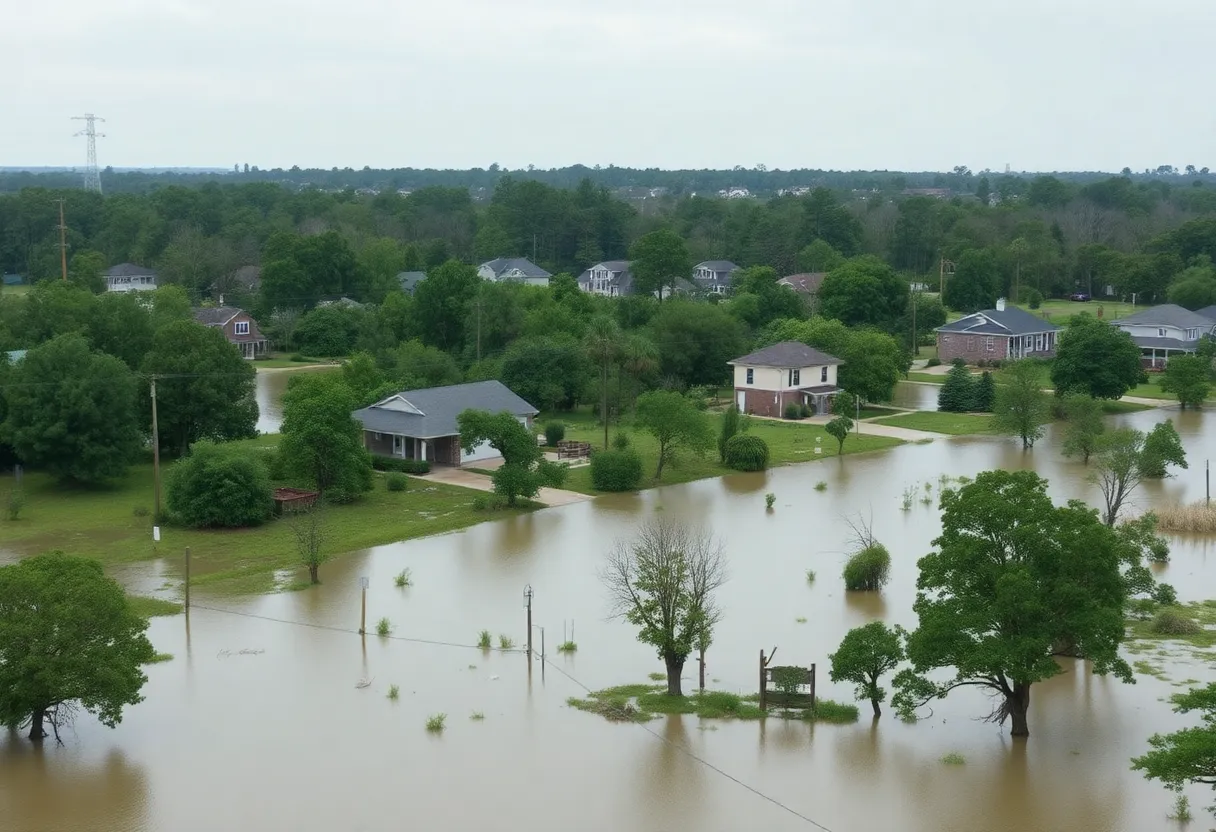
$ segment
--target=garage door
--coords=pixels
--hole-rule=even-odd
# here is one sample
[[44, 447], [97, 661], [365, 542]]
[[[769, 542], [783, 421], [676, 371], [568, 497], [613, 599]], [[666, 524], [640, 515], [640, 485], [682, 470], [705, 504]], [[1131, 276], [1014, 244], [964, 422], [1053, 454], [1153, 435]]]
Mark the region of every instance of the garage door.
[[499, 456], [499, 452], [487, 442], [483, 442], [468, 453], [461, 451], [461, 464], [496, 458]]

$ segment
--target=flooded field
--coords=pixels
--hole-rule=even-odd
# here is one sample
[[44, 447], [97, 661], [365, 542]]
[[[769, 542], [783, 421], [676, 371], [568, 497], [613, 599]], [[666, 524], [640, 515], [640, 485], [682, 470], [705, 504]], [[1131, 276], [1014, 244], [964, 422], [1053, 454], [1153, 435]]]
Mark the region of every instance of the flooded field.
[[[643, 681], [662, 665], [629, 625], [609, 620], [597, 570], [610, 543], [653, 513], [708, 526], [725, 541], [732, 571], [720, 597], [725, 614], [707, 658], [711, 688], [754, 693], [759, 650], [777, 648], [782, 661], [820, 666], [819, 695], [851, 702], [851, 688], [827, 682], [828, 657], [848, 629], [875, 619], [912, 626], [917, 561], [940, 529], [936, 501], [941, 475], [972, 477], [983, 470], [1032, 468], [1051, 480], [1054, 498], [1095, 499], [1083, 465], [1062, 459], [1051, 434], [1029, 453], [1008, 439], [962, 438], [611, 497], [478, 526], [460, 533], [378, 547], [324, 565], [322, 586], [300, 592], [238, 599], [195, 596], [191, 615], [154, 619], [149, 636], [174, 660], [149, 667], [145, 697], [113, 732], [83, 717], [58, 745], [37, 749], [16, 735], [0, 738], [0, 830], [395, 830], [404, 828], [572, 830], [802, 830], [817, 824], [834, 832], [886, 829], [919, 832], [1102, 831], [1166, 830], [1171, 797], [1129, 768], [1150, 734], [1184, 725], [1164, 701], [1183, 679], [1213, 680], [1209, 659], [1159, 658], [1168, 680], [1138, 674], [1135, 686], [1088, 674], [1082, 661], [1035, 689], [1028, 741], [1012, 741], [1004, 729], [981, 722], [991, 705], [983, 694], [957, 691], [914, 726], [887, 715], [844, 726], [783, 721], [733, 722], [674, 716], [641, 725], [612, 723], [566, 706], [566, 699], [605, 686]], [[1216, 415], [1162, 410], [1117, 417], [1144, 430], [1169, 415], [1187, 447], [1191, 468], [1135, 494], [1135, 507], [1203, 498], [1204, 459], [1216, 451]], [[850, 534], [843, 517], [862, 514], [893, 554], [891, 583], [882, 594], [846, 594], [839, 576]], [[1161, 572], [1185, 600], [1216, 598], [1216, 547], [1207, 540], [1173, 540], [1173, 559]], [[471, 646], [483, 628], [525, 644], [524, 586], [534, 588], [533, 622], [544, 629], [548, 663]], [[134, 564], [118, 576], [134, 588], [157, 586], [180, 575], [179, 562]], [[368, 577], [368, 624], [387, 616], [392, 637], [359, 636], [360, 577]], [[559, 656], [554, 648], [573, 623], [578, 653]], [[447, 713], [447, 729], [439, 736], [424, 730], [428, 716]], [[408, 566], [414, 586], [398, 589], [392, 576]], [[899, 505], [907, 488], [918, 494], [909, 512]], [[765, 492], [778, 496], [774, 512], [764, 511]], [[940, 762], [949, 752], [963, 756], [963, 766]], [[1192, 803], [1205, 806], [1211, 794], [1195, 791]], [[385, 697], [391, 684], [401, 686], [398, 702]]]

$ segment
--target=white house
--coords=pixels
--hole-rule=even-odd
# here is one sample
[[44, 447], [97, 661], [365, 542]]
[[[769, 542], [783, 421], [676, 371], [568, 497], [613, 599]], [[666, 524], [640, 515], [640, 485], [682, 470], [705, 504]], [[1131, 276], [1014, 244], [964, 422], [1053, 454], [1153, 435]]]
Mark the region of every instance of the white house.
[[1151, 368], [1162, 368], [1172, 353], [1194, 353], [1202, 336], [1216, 336], [1216, 320], [1198, 312], [1193, 312], [1172, 303], [1152, 307], [1119, 320], [1113, 321], [1112, 325], [1129, 334], [1134, 342], [1141, 348], [1143, 364]]
[[725, 295], [729, 293], [734, 274], [740, 270], [739, 266], [730, 261], [720, 260], [699, 262], [694, 268], [692, 278], [697, 287], [709, 294], [718, 295]]
[[581, 291], [608, 297], [616, 297], [630, 294], [632, 289], [632, 274], [630, 270], [630, 261], [617, 260], [596, 263], [579, 275], [577, 281]]
[[837, 369], [843, 362], [837, 358], [796, 341], [785, 341], [727, 362], [733, 367], [736, 406], [741, 412], [771, 417], [782, 417], [788, 404], [809, 405], [818, 413], [828, 412], [832, 399], [839, 391], [837, 384]]
[[479, 265], [478, 274], [483, 280], [494, 282], [501, 281], [512, 281], [521, 282], [531, 285], [547, 287], [552, 274], [524, 258], [498, 258]]
[[157, 288], [157, 274], [153, 269], [130, 263], [124, 263], [113, 266], [103, 274], [107, 291], [116, 292], [143, 291], [153, 290]]

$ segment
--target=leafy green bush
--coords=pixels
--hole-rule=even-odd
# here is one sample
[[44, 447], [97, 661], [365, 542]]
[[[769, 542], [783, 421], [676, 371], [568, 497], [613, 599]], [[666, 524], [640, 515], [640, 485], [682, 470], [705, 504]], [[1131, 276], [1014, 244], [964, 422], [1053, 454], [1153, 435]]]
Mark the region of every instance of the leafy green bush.
[[807, 418], [814, 414], [813, 408], [809, 404], [803, 403], [800, 407], [800, 414], [802, 418]]
[[1177, 594], [1175, 588], [1170, 584], [1161, 583], [1154, 587], [1152, 594], [1152, 600], [1156, 603], [1166, 607], [1175, 605], [1177, 602]]
[[799, 693], [800, 687], [804, 684], [808, 672], [808, 668], [793, 666], [780, 666], [771, 668], [771, 677], [775, 688], [787, 696], [793, 696]]
[[25, 505], [26, 501], [24, 492], [20, 489], [14, 489], [9, 492], [7, 503], [7, 516], [10, 521], [17, 521]]
[[888, 582], [891, 559], [888, 550], [881, 543], [872, 543], [851, 556], [844, 567], [843, 573], [846, 589], [856, 591], [878, 590]]
[[612, 442], [613, 448], [618, 451], [622, 451], [628, 449], [631, 445], [631, 441], [629, 435], [623, 432], [619, 432], [613, 437]]
[[933, 367], [940, 366], [942, 362], [938, 357], [931, 357], [927, 362], [926, 367]]
[[1035, 310], [1039, 309], [1041, 307], [1043, 300], [1043, 295], [1036, 289], [1032, 289], [1029, 294], [1028, 304], [1030, 309]]
[[474, 511], [482, 512], [495, 511], [506, 508], [507, 499], [496, 494], [479, 494], [472, 499], [471, 506]]
[[786, 403], [784, 410], [784, 418], [788, 420], [796, 420], [801, 418], [801, 408], [799, 404], [795, 402]]
[[195, 444], [190, 455], [179, 461], [169, 470], [166, 485], [166, 505], [171, 515], [179, 522], [193, 528], [254, 526], [270, 518], [274, 508], [273, 493], [268, 472], [261, 460], [212, 442], [200, 441]]
[[406, 491], [408, 479], [403, 473], [394, 472], [388, 474], [386, 478], [386, 489], [391, 492], [399, 492]]
[[772, 510], [775, 504], [776, 499], [776, 495], [770, 492], [765, 495], [765, 499], [766, 509]]
[[1159, 611], [1150, 623], [1149, 628], [1153, 633], [1161, 635], [1193, 635], [1203, 631], [1201, 625], [1186, 616], [1184, 612], [1175, 607], [1168, 607]]
[[566, 429], [564, 423], [557, 421], [546, 423], [544, 430], [547, 446], [556, 447], [559, 443], [565, 439]]
[[394, 457], [383, 457], [372, 455], [372, 466], [374, 470], [389, 472], [399, 472], [417, 475], [423, 475], [430, 472], [431, 466], [429, 461], [416, 459], [405, 459]]
[[608, 492], [620, 492], [636, 490], [642, 479], [643, 474], [642, 459], [636, 451], [627, 448], [623, 450], [597, 451], [592, 454], [590, 463], [592, 483], [596, 490]]
[[725, 464], [730, 468], [741, 471], [763, 471], [767, 466], [769, 455], [769, 448], [763, 439], [750, 434], [736, 434], [727, 441], [725, 447]]

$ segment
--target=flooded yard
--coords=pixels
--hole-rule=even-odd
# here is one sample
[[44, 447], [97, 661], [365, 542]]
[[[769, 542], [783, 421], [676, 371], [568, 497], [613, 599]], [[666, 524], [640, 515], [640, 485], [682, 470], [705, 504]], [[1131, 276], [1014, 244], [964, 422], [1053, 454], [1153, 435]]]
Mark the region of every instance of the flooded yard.
[[[565, 700], [605, 686], [644, 681], [663, 666], [626, 623], [610, 621], [597, 571], [611, 542], [654, 513], [711, 528], [727, 546], [731, 577], [719, 596], [725, 613], [706, 661], [712, 688], [748, 694], [756, 690], [758, 651], [777, 647], [781, 662], [819, 665], [819, 695], [852, 702], [851, 688], [827, 682], [828, 656], [850, 628], [877, 619], [912, 627], [917, 562], [940, 529], [936, 500], [943, 475], [972, 477], [984, 470], [1032, 468], [1050, 480], [1054, 499], [1095, 499], [1083, 465], [1061, 458], [1051, 433], [1031, 452], [1004, 438], [956, 438], [552, 508], [457, 533], [368, 549], [324, 565], [322, 585], [305, 591], [235, 599], [195, 594], [191, 614], [152, 620], [151, 640], [174, 660], [149, 667], [145, 697], [113, 732], [82, 716], [60, 745], [38, 749], [14, 734], [0, 740], [0, 830], [396, 830], [420, 824], [433, 829], [630, 830], [802, 830], [817, 824], [834, 832], [887, 829], [917, 832], [1132, 831], [1167, 828], [1171, 796], [1129, 769], [1150, 734], [1186, 724], [1164, 702], [1184, 679], [1215, 680], [1210, 659], [1155, 657], [1168, 680], [1138, 674], [1135, 686], [1088, 674], [1083, 662], [1069, 660], [1063, 674], [1034, 688], [1029, 741], [1012, 741], [1004, 728], [980, 722], [991, 708], [984, 694], [957, 691], [912, 725], [890, 714], [844, 726], [791, 721], [731, 722], [672, 715], [643, 725], [611, 723], [568, 707]], [[1144, 430], [1169, 415], [1179, 428], [1192, 467], [1135, 494], [1135, 508], [1204, 497], [1204, 461], [1216, 448], [1216, 414], [1161, 410], [1115, 417]], [[861, 514], [892, 552], [891, 582], [881, 594], [844, 593], [840, 573], [851, 533], [842, 518]], [[1216, 548], [1210, 541], [1172, 539], [1172, 561], [1159, 571], [1185, 601], [1216, 597]], [[527, 643], [523, 590], [533, 587], [533, 622], [544, 629], [547, 665], [518, 652], [482, 651], [473, 646], [481, 629]], [[140, 589], [180, 577], [181, 563], [136, 564], [118, 577]], [[387, 616], [392, 636], [358, 635], [361, 577], [369, 578], [367, 625]], [[556, 646], [573, 626], [578, 652], [558, 655]], [[442, 735], [424, 730], [429, 715], [448, 714]], [[414, 585], [397, 589], [393, 575], [410, 568]], [[686, 689], [695, 687], [696, 661], [689, 661]], [[778, 497], [773, 512], [764, 510], [767, 491]], [[943, 764], [946, 754], [961, 754], [963, 765]], [[401, 686], [398, 702], [385, 696], [392, 683]], [[929, 395], [907, 390], [910, 407]], [[906, 491], [916, 495], [909, 511], [900, 508]], [[1205, 806], [1210, 795], [1196, 791], [1191, 802]]]

